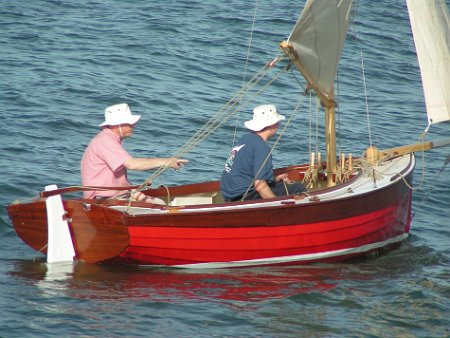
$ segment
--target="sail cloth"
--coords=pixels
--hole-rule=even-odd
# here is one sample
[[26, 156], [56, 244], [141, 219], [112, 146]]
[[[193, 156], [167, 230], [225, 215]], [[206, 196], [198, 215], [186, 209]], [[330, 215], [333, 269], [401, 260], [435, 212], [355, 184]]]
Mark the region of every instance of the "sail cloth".
[[299, 63], [301, 64], [305, 79], [313, 86], [329, 99], [333, 99], [333, 94], [334, 80], [336, 76], [338, 64], [347, 32], [350, 15], [352, 0], [325, 0], [327, 1], [308, 0], [306, 3], [302, 13], [292, 31], [288, 40], [299, 56]]
[[450, 120], [450, 22], [449, 13], [444, 0], [407, 0], [408, 10], [418, 58], [420, 67], [426, 106], [429, 124], [432, 124]]

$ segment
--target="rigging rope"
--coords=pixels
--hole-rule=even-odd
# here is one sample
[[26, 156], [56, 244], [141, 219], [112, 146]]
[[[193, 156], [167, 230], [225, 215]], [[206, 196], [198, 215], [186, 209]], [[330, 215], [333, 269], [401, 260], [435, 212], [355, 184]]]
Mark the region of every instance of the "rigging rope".
[[320, 105], [320, 101], [319, 97], [316, 96], [316, 114], [315, 129], [316, 127], [315, 133], [316, 151], [317, 152], [318, 152], [319, 140], [319, 121]]
[[340, 88], [339, 84], [340, 84], [339, 76], [339, 72], [338, 70], [336, 77], [336, 88], [337, 94], [335, 97], [336, 106], [335, 107], [335, 115], [337, 115], [338, 136], [338, 152], [339, 156], [340, 156], [342, 152], [341, 141], [341, 119], [339, 99], [340, 99]]
[[243, 88], [246, 82], [246, 77], [250, 52], [252, 43], [254, 29], [258, 4], [259, 1], [257, 0], [255, 3], [254, 13], [253, 17], [251, 30], [250, 34], [248, 47], [247, 52], [246, 60], [244, 69], [243, 82], [242, 84]]
[[423, 197], [421, 202], [417, 204], [419, 205], [418, 209], [415, 210], [411, 217], [412, 220], [419, 209], [420, 211], [420, 207], [423, 206], [426, 201], [429, 197], [431, 193], [435, 186], [439, 181], [441, 174], [445, 168], [450, 162], [450, 154], [444, 161], [444, 163], [440, 170], [439, 171], [437, 177], [436, 177], [434, 186], [430, 186], [430, 187], [426, 192]]
[[309, 153], [313, 152], [312, 151], [312, 118], [313, 120], [312, 113], [312, 95], [310, 91], [309, 94], [309, 138], [308, 143]]
[[[219, 127], [233, 116], [239, 111], [251, 103], [254, 99], [277, 79], [282, 75], [285, 70], [283, 67], [277, 74], [259, 89], [250, 95], [249, 92], [256, 87], [262, 79], [266, 77], [273, 67], [273, 63], [266, 64], [245, 86], [244, 86], [211, 118], [171, 157], [178, 158], [182, 158], [205, 139]], [[166, 164], [168, 165], [159, 168], [147, 179], [139, 186], [138, 190], [141, 190], [152, 183], [154, 179], [160, 175], [169, 168], [171, 163]], [[276, 59], [276, 61], [283, 59], [279, 56]]]
[[[255, 3], [254, 13], [252, 23], [248, 46], [246, 59], [244, 69], [242, 87], [244, 87], [246, 82], [246, 78], [250, 53], [253, 37], [254, 28], [256, 19], [256, 15], [259, 1], [257, 0]], [[234, 131], [233, 136], [232, 147], [234, 147], [236, 140], [237, 130], [239, 123], [239, 110], [236, 114], [236, 119]]]
[[371, 127], [370, 120], [370, 116], [368, 104], [368, 99], [367, 90], [365, 73], [364, 62], [363, 52], [361, 50], [361, 64], [363, 80], [364, 93], [365, 101], [365, 105], [367, 120], [368, 128], [369, 146], [372, 146]]

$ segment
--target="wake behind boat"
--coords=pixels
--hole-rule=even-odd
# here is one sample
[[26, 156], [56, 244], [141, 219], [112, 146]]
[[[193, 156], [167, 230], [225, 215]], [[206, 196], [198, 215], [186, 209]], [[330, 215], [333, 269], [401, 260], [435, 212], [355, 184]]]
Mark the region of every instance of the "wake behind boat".
[[[310, 263], [321, 261], [339, 261], [398, 246], [408, 235], [410, 229], [413, 173], [415, 164], [414, 153], [450, 144], [450, 140], [419, 143], [380, 151], [372, 144], [361, 157], [354, 158], [350, 155], [338, 154], [336, 148], [334, 82], [352, 11], [353, 0], [320, 1], [308, 0], [300, 17], [287, 40], [280, 44], [283, 55], [267, 65], [251, 80], [173, 156], [180, 159], [228, 119], [251, 103], [255, 90], [268, 73], [281, 65], [280, 77], [294, 65], [305, 78], [307, 90], [314, 91], [324, 109], [326, 150], [326, 158], [323, 162], [319, 153], [312, 153], [310, 163], [294, 165], [276, 170], [276, 174], [287, 174], [291, 181], [302, 182], [308, 187], [308, 193], [298, 196], [288, 196], [262, 200], [225, 202], [221, 195], [219, 181], [177, 186], [163, 186], [150, 190], [150, 185], [164, 169], [159, 170], [137, 188], [147, 195], [166, 201], [166, 206], [117, 199], [97, 200], [74, 198], [61, 198], [64, 194], [98, 187], [59, 188], [49, 185], [39, 198], [9, 205], [8, 212], [18, 236], [31, 247], [47, 255], [48, 262], [79, 260], [91, 263], [110, 262], [192, 268], [207, 268]], [[407, 0], [422, 75], [429, 125], [450, 120], [450, 65], [449, 16], [444, 1]]]

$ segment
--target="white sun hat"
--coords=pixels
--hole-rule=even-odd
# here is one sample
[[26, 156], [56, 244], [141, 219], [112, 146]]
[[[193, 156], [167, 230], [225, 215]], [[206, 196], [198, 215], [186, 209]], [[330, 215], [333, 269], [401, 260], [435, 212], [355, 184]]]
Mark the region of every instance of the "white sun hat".
[[273, 125], [277, 123], [282, 120], [285, 120], [285, 116], [278, 114], [277, 111], [276, 106], [272, 104], [267, 104], [265, 105], [261, 105], [254, 108], [253, 112], [253, 116], [252, 120], [246, 121], [244, 124], [247, 128], [253, 131], [260, 131], [266, 127]]
[[99, 127], [110, 126], [115, 126], [123, 124], [128, 124], [133, 125], [137, 123], [141, 117], [141, 115], [133, 115], [127, 103], [123, 103], [110, 106], [105, 109], [105, 121], [99, 125]]

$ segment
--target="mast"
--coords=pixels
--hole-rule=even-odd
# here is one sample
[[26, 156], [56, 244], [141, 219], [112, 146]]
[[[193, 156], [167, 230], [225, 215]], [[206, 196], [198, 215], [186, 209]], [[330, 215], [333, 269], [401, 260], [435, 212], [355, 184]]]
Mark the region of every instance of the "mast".
[[327, 167], [327, 180], [328, 186], [332, 186], [336, 184], [333, 178], [336, 173], [336, 125], [335, 110], [336, 104], [334, 101], [334, 90], [330, 91], [330, 97], [324, 94], [314, 83], [305, 70], [300, 61], [297, 53], [293, 46], [287, 41], [283, 41], [280, 45], [281, 49], [291, 61], [298, 69], [308, 83], [311, 89], [315, 91], [319, 97], [322, 105], [325, 109], [325, 144]]
[[327, 176], [327, 182], [328, 186], [335, 186], [335, 180], [334, 178], [337, 170], [336, 163], [336, 158], [337, 156], [336, 149], [335, 114], [335, 104], [334, 100], [329, 100], [325, 108], [325, 128], [326, 150], [326, 160], [327, 166], [326, 170]]
[[326, 143], [327, 183], [329, 187], [335, 185], [334, 175], [336, 172], [336, 145], [335, 110], [334, 91], [332, 88], [329, 96], [325, 95], [314, 83], [300, 61], [298, 54], [292, 45], [287, 40], [280, 43], [280, 47], [285, 54], [298, 69], [308, 83], [308, 86], [316, 92], [320, 99], [321, 103], [325, 110], [325, 139]]
[[320, 99], [321, 103], [325, 110], [325, 129], [327, 172], [328, 186], [335, 185], [334, 176], [336, 169], [336, 143], [335, 120], [334, 81], [336, 77], [339, 62], [347, 32], [353, 0], [307, 0], [302, 12], [288, 39], [280, 44], [281, 49], [298, 69], [307, 82], [308, 89], [313, 89]]

